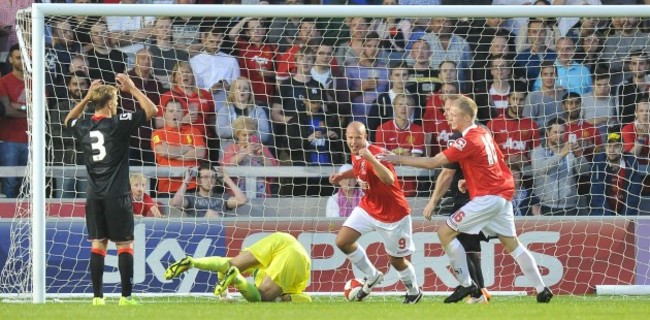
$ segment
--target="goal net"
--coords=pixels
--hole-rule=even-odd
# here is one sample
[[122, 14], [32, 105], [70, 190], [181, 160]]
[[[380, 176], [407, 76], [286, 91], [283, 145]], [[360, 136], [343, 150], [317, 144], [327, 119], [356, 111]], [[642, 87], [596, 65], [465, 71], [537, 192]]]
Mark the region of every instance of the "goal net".
[[[346, 280], [364, 277], [335, 245], [335, 236], [363, 191], [354, 179], [333, 187], [327, 177], [351, 162], [344, 129], [352, 120], [366, 124], [371, 142], [403, 156], [433, 156], [447, 147], [453, 133], [444, 114], [444, 100], [455, 93], [469, 96], [478, 103], [478, 122], [490, 128], [516, 179], [516, 192], [513, 202], [520, 241], [530, 249], [539, 264], [546, 284], [559, 294], [581, 295], [607, 289], [631, 294], [648, 292], [650, 269], [650, 221], [642, 216], [650, 213], [648, 78], [650, 7], [610, 6], [489, 6], [481, 7], [361, 6], [73, 5], [38, 5], [17, 15], [18, 57], [8, 53], [15, 73], [24, 75], [23, 98], [9, 95], [10, 107], [26, 104], [26, 118], [3, 119], [2, 132], [26, 122], [25, 143], [30, 143], [28, 162], [0, 168], [4, 198], [0, 200], [0, 295], [7, 297], [89, 297], [92, 291], [89, 269], [90, 248], [84, 220], [86, 173], [77, 144], [62, 123], [69, 111], [85, 94], [93, 79], [114, 85], [116, 73], [127, 73], [159, 108], [159, 115], [132, 136], [129, 156], [136, 222], [134, 291], [136, 295], [210, 295], [218, 276], [197, 270], [171, 282], [163, 278], [166, 266], [185, 256], [232, 256], [269, 233], [280, 231], [293, 234], [312, 256], [312, 273], [307, 291], [339, 298]], [[458, 285], [434, 230], [444, 223], [459, 195], [447, 193], [432, 222], [421, 218], [440, 171], [397, 167], [397, 172], [412, 209], [415, 252], [410, 258], [424, 292], [448, 292]], [[515, 263], [496, 240], [481, 244], [485, 284], [490, 291], [513, 293], [534, 292]], [[359, 239], [371, 259], [387, 275], [378, 292], [403, 294], [398, 275], [390, 266], [379, 234], [372, 232]], [[119, 293], [119, 273], [115, 247], [107, 255], [104, 291], [110, 295]], [[133, 112], [140, 107], [131, 95], [120, 94], [119, 113]], [[212, 162], [219, 179], [204, 179], [205, 169], [189, 170]], [[195, 193], [211, 195], [206, 203], [177, 201]]]

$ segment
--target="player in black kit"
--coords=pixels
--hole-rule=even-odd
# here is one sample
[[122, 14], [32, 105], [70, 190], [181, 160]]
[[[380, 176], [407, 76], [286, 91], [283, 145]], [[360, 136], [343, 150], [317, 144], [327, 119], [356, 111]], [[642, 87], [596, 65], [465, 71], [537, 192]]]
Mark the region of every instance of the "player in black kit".
[[[103, 85], [100, 80], [94, 81], [83, 100], [78, 103], [67, 116], [64, 124], [71, 129], [76, 140], [81, 141], [89, 184], [86, 203], [86, 221], [89, 237], [92, 242], [92, 249], [90, 261], [90, 270], [94, 295], [92, 305], [105, 305], [102, 289], [104, 266], [108, 240], [115, 242], [118, 250], [118, 259], [122, 290], [122, 296], [118, 305], [133, 305], [138, 303], [132, 297], [134, 223], [129, 180], [129, 138], [140, 126], [145, 125], [157, 112], [157, 107], [144, 93], [140, 91], [126, 74], [116, 74], [117, 86]], [[133, 96], [142, 107], [137, 112], [117, 114], [118, 89]], [[88, 103], [93, 103], [95, 113], [91, 118], [81, 118]]]
[[[430, 221], [434, 211], [445, 194], [454, 201], [450, 213], [455, 213], [469, 201], [469, 194], [466, 192], [460, 192], [458, 188], [458, 181], [464, 179], [463, 173], [458, 163], [450, 163], [444, 166], [437, 178], [433, 192], [429, 201], [424, 209], [424, 217]], [[473, 281], [477, 286], [479, 290], [469, 296], [467, 303], [474, 303], [487, 304], [490, 299], [490, 295], [485, 287], [481, 264], [481, 247], [480, 242], [489, 240], [482, 232], [478, 234], [472, 234], [460, 233], [457, 238], [460, 242], [466, 251], [468, 270]], [[456, 96], [452, 96], [446, 100], [444, 108], [446, 118], [448, 115], [448, 110], [451, 106], [456, 98]], [[454, 141], [462, 137], [461, 132], [454, 132], [447, 142], [448, 146], [452, 145]], [[456, 302], [458, 301], [448, 301], [446, 298], [445, 303]]]

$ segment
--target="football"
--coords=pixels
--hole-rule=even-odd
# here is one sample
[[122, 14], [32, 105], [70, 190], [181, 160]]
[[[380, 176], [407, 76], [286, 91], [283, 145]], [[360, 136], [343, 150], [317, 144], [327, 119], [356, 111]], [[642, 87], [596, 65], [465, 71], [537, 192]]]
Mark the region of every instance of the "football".
[[358, 301], [356, 298], [358, 292], [362, 289], [363, 285], [362, 280], [356, 279], [351, 279], [345, 284], [344, 291], [344, 295], [347, 300], [352, 302], [353, 301]]

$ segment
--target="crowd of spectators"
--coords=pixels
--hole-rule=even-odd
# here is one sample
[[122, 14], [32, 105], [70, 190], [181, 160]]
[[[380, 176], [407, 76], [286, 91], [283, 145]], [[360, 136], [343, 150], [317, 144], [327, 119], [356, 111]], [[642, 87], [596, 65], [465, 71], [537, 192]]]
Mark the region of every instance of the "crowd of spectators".
[[[159, 114], [131, 140], [131, 166], [197, 167], [206, 161], [227, 166], [338, 166], [350, 162], [343, 129], [351, 121], [360, 121], [368, 127], [370, 141], [402, 156], [432, 156], [445, 148], [452, 132], [445, 120], [443, 106], [447, 95], [462, 94], [474, 98], [479, 106], [478, 122], [489, 127], [518, 179], [519, 213], [532, 215], [643, 214], [638, 200], [650, 194], [650, 179], [645, 177], [650, 155], [650, 132], [648, 58], [650, 43], [645, 21], [635, 17], [563, 19], [526, 18], [522, 19], [375, 18], [319, 19], [310, 18], [106, 17], [48, 17], [46, 57], [48, 158], [56, 167], [80, 164], [70, 134], [60, 121], [84, 94], [93, 79], [114, 83], [115, 73], [126, 72], [159, 108]], [[0, 125], [0, 166], [18, 166], [27, 164], [26, 96], [20, 50], [13, 37], [4, 37], [0, 51], [6, 50], [5, 74], [0, 80], [0, 99], [3, 109]], [[336, 190], [323, 178], [259, 178], [253, 190], [247, 190], [244, 177], [227, 177], [220, 169], [203, 168], [216, 177], [233, 197], [217, 206], [231, 209], [244, 203], [242, 192], [252, 192], [258, 197], [289, 196], [331, 196]], [[152, 177], [152, 192], [158, 197], [170, 197], [179, 208], [196, 201], [184, 194], [188, 189], [209, 197], [211, 190], [209, 177], [187, 175], [183, 177]], [[84, 181], [67, 177], [52, 180], [53, 197], [71, 197], [83, 195]], [[403, 177], [403, 188], [408, 196], [428, 195], [431, 177]], [[17, 197], [20, 178], [2, 178], [2, 193], [8, 197]], [[351, 1], [386, 5], [415, 4], [447, 4], [438, 0], [408, 1]], [[575, 1], [495, 1], [491, 4], [562, 5]], [[131, 112], [140, 107], [130, 96], [121, 97], [121, 112]], [[331, 203], [346, 207], [346, 197], [359, 197], [355, 190], [347, 190]], [[144, 0], [143, 3], [214, 3], [200, 0]], [[276, 3], [302, 5], [304, 0], [272, 1]], [[583, 3], [598, 6], [609, 1], [591, 0]], [[468, 4], [488, 4], [492, 1], [464, 1]], [[69, 1], [81, 6], [90, 0], [74, 0]]]

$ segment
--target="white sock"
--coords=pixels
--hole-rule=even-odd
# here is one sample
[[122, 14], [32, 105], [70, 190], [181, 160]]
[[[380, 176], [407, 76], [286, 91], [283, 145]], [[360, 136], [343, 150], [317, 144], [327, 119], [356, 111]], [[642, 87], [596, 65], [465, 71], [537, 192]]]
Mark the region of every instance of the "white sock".
[[526, 276], [532, 281], [537, 292], [538, 293], [544, 291], [545, 285], [543, 281], [537, 264], [530, 252], [521, 244], [510, 254], [516, 261], [522, 270], [525, 276]]
[[346, 257], [360, 270], [368, 277], [376, 277], [378, 270], [372, 265], [367, 256], [364, 249], [359, 245], [357, 245], [357, 249]]
[[461, 285], [465, 287], [469, 287], [472, 283], [468, 268], [467, 262], [466, 253], [463, 247], [459, 241], [455, 237], [445, 249], [445, 251], [449, 258], [451, 266], [454, 272], [456, 277]]
[[408, 262], [408, 267], [405, 269], [397, 272], [401, 281], [405, 286], [407, 290], [407, 295], [415, 295], [419, 293], [419, 289], [417, 285], [415, 270], [412, 264]]

